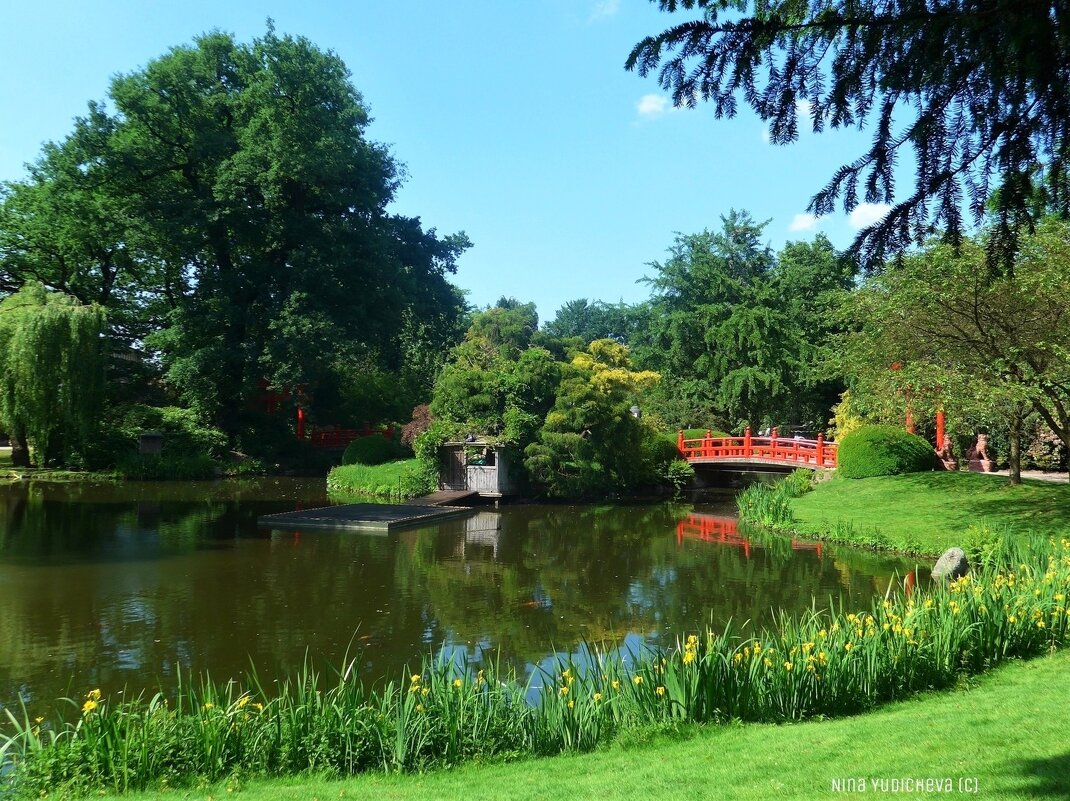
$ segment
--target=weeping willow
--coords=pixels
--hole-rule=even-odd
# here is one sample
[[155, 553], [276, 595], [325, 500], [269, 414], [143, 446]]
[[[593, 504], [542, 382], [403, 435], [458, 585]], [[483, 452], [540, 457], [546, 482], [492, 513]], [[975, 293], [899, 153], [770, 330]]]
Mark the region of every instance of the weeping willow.
[[41, 284], [31, 283], [0, 303], [0, 423], [11, 437], [14, 451], [21, 450], [28, 442], [39, 465], [63, 462], [87, 442], [99, 410], [103, 391], [102, 338], [105, 321], [103, 309], [96, 305], [83, 305], [69, 295], [47, 291]]

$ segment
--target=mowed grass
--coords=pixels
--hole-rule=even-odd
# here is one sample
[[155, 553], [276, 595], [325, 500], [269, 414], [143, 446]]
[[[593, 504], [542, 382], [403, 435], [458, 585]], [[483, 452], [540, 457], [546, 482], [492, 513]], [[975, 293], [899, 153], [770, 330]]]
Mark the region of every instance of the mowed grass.
[[1046, 536], [1070, 534], [1070, 485], [1026, 480], [1021, 486], [1011, 486], [1006, 477], [962, 472], [931, 472], [856, 480], [836, 478], [817, 486], [812, 492], [789, 501], [796, 522], [791, 526], [801, 534], [861, 544], [872, 544], [929, 555], [938, 555], [948, 548], [961, 545], [962, 537], [971, 526], [986, 525], [994, 530], [1027, 531]]
[[[367, 799], [371, 801], [428, 801], [446, 798], [544, 800], [548, 798], [655, 799], [663, 801], [703, 798], [751, 800], [859, 798], [860, 793], [833, 791], [834, 779], [950, 779], [956, 791], [938, 795], [966, 796], [958, 788], [974, 786], [978, 799], [1066, 798], [1070, 793], [1070, 729], [1064, 712], [1070, 693], [1070, 654], [1065, 652], [1024, 663], [1012, 663], [976, 680], [969, 687], [947, 694], [931, 694], [853, 718], [791, 725], [750, 725], [688, 729], [686, 739], [653, 738], [646, 743], [618, 744], [600, 752], [499, 765], [475, 766], [414, 776], [368, 775], [345, 781], [293, 779], [243, 785], [237, 781], [198, 790], [140, 794], [132, 797], [139, 801], [233, 797], [248, 801], [282, 801], [292, 799]], [[928, 798], [939, 794], [922, 792], [889, 793], [869, 788], [865, 794], [888, 794], [898, 798]]]
[[329, 490], [338, 493], [349, 493], [366, 496], [405, 498], [433, 491], [434, 487], [427, 483], [422, 473], [419, 460], [411, 458], [374, 465], [353, 464], [334, 467], [328, 475], [327, 484]]

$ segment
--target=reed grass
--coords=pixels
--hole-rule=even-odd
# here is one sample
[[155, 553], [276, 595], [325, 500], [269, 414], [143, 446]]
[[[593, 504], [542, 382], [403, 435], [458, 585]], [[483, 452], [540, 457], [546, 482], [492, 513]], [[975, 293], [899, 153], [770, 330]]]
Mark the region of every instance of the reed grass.
[[270, 691], [254, 675], [245, 687], [204, 680], [180, 684], [173, 701], [162, 695], [119, 701], [92, 690], [53, 713], [8, 712], [7, 733], [0, 737], [0, 753], [11, 760], [8, 789], [13, 797], [76, 795], [215, 783], [231, 777], [268, 777], [308, 774], [343, 776], [369, 771], [412, 772], [470, 762], [587, 751], [620, 735], [660, 725], [746, 721], [780, 722], [853, 714], [920, 691], [951, 686], [961, 678], [1012, 658], [1038, 655], [1065, 645], [1070, 634], [1070, 539], [1045, 538], [1027, 543], [988, 537], [989, 555], [975, 574], [912, 594], [894, 586], [867, 610], [836, 608], [783, 617], [767, 629], [752, 633], [746, 625], [683, 634], [674, 647], [635, 655], [591, 648], [589, 660], [565, 660], [523, 685], [491, 665], [480, 671], [445, 660], [430, 660], [417, 672], [381, 687], [364, 687], [353, 662], [322, 674], [311, 665]]
[[789, 528], [794, 521], [790, 501], [807, 493], [813, 488], [812, 471], [805, 469], [797, 469], [775, 484], [756, 483], [752, 484], [737, 494], [736, 501], [739, 517], [742, 522], [774, 529]]

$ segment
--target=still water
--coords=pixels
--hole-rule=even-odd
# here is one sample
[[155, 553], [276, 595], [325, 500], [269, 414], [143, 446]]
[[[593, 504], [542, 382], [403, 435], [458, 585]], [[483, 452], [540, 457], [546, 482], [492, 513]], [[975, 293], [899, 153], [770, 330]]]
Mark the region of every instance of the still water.
[[445, 652], [474, 661], [493, 659], [522, 673], [586, 642], [628, 647], [673, 643], [678, 635], [728, 621], [767, 623], [775, 610], [799, 610], [834, 600], [862, 607], [915, 564], [853, 550], [741, 534], [735, 527], [730, 499], [712, 505], [515, 506], [386, 536], [348, 532], [287, 532], [258, 530], [255, 519], [262, 514], [328, 504], [322, 480], [268, 479], [256, 482], [84, 484], [15, 483], [0, 487], [0, 707], [22, 699], [33, 706], [98, 687], [107, 693], [174, 687], [177, 676], [209, 672], [214, 679], [241, 678], [252, 664], [266, 680], [298, 668], [307, 655], [320, 664], [342, 665], [348, 650], [368, 680], [397, 679], [424, 654]]

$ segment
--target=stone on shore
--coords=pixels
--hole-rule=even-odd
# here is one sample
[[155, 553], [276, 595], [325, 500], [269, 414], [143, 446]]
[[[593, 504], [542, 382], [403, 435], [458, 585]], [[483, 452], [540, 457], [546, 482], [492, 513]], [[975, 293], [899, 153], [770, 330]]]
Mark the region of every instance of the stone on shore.
[[969, 564], [965, 554], [961, 548], [953, 547], [944, 552], [937, 561], [931, 573], [933, 579], [939, 579], [948, 578], [952, 580], [960, 578], [969, 572]]

